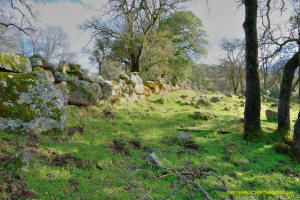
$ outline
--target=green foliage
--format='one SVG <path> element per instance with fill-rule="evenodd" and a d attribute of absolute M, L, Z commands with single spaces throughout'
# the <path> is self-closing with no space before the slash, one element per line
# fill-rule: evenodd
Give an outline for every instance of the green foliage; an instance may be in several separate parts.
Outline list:
<path fill-rule="evenodd" d="M 148 36 L 145 50 L 143 51 L 143 55 L 141 59 L 142 72 L 141 76 L 145 79 L 156 79 L 162 77 L 167 78 L 170 80 L 187 80 L 191 73 L 192 64 L 194 59 L 206 54 L 205 46 L 207 44 L 205 31 L 202 28 L 202 23 L 200 19 L 195 16 L 192 12 L 182 12 L 176 12 L 161 20 L 160 24 L 157 30 Z"/>
<path fill-rule="evenodd" d="M 172 14 L 165 19 L 160 22 L 160 29 L 168 32 L 173 45 L 177 46 L 176 47 L 176 55 L 184 55 L 190 58 L 194 57 L 198 57 L 207 53 L 206 48 L 207 42 L 206 38 L 207 36 L 205 32 L 202 28 L 202 23 L 200 19 L 190 11 L 179 11 L 181 12 L 176 12 Z"/>
<path fill-rule="evenodd" d="M 103 33 L 100 38 L 97 39 L 91 60 L 99 64 L 99 67 L 102 73 L 106 73 L 106 66 L 110 66 L 110 63 L 116 63 L 112 65 L 121 65 L 131 69 L 133 62 L 139 65 L 142 78 L 146 80 L 154 80 L 162 77 L 170 80 L 177 79 L 185 80 L 190 76 L 191 70 L 191 65 L 194 59 L 198 58 L 202 55 L 206 54 L 206 46 L 207 42 L 206 38 L 206 34 L 202 27 L 202 23 L 200 19 L 195 16 L 192 12 L 185 12 L 181 11 L 166 15 L 166 17 L 161 19 L 158 25 L 153 27 L 146 35 L 137 30 L 131 33 L 122 32 L 122 37 L 117 37 L 113 39 L 107 36 Z"/>

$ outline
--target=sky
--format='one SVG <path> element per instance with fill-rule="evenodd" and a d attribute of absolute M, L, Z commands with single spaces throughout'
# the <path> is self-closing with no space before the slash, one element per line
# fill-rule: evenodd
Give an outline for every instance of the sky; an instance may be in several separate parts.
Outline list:
<path fill-rule="evenodd" d="M 71 51 L 77 53 L 75 61 L 82 65 L 83 67 L 93 69 L 95 70 L 89 62 L 88 55 L 81 53 L 84 46 L 87 45 L 90 40 L 90 34 L 87 32 L 81 32 L 78 27 L 79 25 L 84 23 L 88 19 L 95 15 L 99 15 L 99 13 L 103 13 L 103 7 L 105 4 L 106 0 L 47 0 L 47 2 L 39 8 L 38 26 L 61 26 L 63 29 L 69 36 L 71 47 Z M 186 9 L 191 11 L 202 20 L 204 30 L 207 32 L 209 44 L 207 48 L 208 50 L 208 55 L 199 59 L 197 62 L 199 63 L 216 64 L 221 57 L 223 53 L 219 46 L 220 42 L 223 38 L 231 39 L 232 38 L 244 38 L 244 35 L 242 25 L 244 18 L 244 7 L 237 8 L 236 0 L 209 0 L 208 3 L 204 0 L 191 0 L 190 2 L 184 5 Z"/>

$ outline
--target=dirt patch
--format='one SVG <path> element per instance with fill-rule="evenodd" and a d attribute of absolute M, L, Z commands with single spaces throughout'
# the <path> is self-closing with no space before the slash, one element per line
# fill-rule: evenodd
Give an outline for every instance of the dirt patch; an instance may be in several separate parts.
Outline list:
<path fill-rule="evenodd" d="M 40 139 L 37 135 L 33 134 L 28 134 L 30 135 L 27 135 L 24 139 L 27 146 L 32 147 L 38 147 L 38 146 L 40 143 Z"/>
<path fill-rule="evenodd" d="M 140 141 L 135 140 L 132 140 L 128 142 L 133 146 L 133 148 L 137 149 L 141 149 L 142 147 Z"/>
<path fill-rule="evenodd" d="M 183 147 L 187 149 L 197 150 L 200 149 L 200 146 L 193 141 L 192 140 L 188 140 L 190 141 L 187 141 L 183 143 Z"/>
<path fill-rule="evenodd" d="M 154 152 L 153 151 L 150 147 L 146 146 L 145 146 L 141 149 L 143 149 L 143 151 L 150 153 Z"/>
<path fill-rule="evenodd" d="M 222 160 L 227 162 L 228 160 L 229 162 L 230 158 L 229 156 L 226 156 L 222 158 Z"/>
<path fill-rule="evenodd" d="M 292 169 L 283 169 L 285 170 L 281 170 L 281 174 L 282 173 L 286 176 L 291 176 L 296 178 L 300 178 L 300 173 L 299 173 Z"/>
<path fill-rule="evenodd" d="M 66 153 L 68 154 L 61 155 L 57 155 L 52 159 L 51 164 L 55 166 L 69 167 L 69 166 L 73 167 L 74 166 L 77 168 L 82 168 L 86 166 L 87 164 L 87 162 L 81 159 L 77 158 L 74 154 L 70 153 Z"/>
<path fill-rule="evenodd" d="M 103 117 L 108 118 L 114 118 L 115 114 L 114 116 L 114 113 L 108 110 L 103 110 Z"/>
<path fill-rule="evenodd" d="M 0 169 L 1 167 L 0 176 L 0 197 L 8 197 L 5 199 L 16 200 L 35 199 L 39 198 L 35 191 L 31 190 L 26 187 L 28 187 L 26 183 L 24 181 L 21 175 L 17 174 L 6 168 L 10 166 L 14 163 L 14 160 L 12 155 L 0 155 Z"/>
<path fill-rule="evenodd" d="M 75 133 L 79 133 L 81 136 L 84 132 L 85 128 L 86 127 L 82 126 L 76 125 L 78 126 L 69 127 L 67 130 L 68 137 L 69 135 L 70 137 L 74 135 Z"/>
<path fill-rule="evenodd" d="M 121 140 L 117 140 L 115 139 L 114 138 L 113 143 L 111 147 L 113 153 L 116 154 L 121 154 L 126 156 L 130 156 L 129 150 L 130 152 L 130 150 L 128 146 L 125 141 Z"/>
<path fill-rule="evenodd" d="M 70 188 L 72 192 L 78 192 L 80 189 L 80 185 L 78 181 L 74 179 L 70 179 L 69 181 L 68 179 L 68 185 Z"/>

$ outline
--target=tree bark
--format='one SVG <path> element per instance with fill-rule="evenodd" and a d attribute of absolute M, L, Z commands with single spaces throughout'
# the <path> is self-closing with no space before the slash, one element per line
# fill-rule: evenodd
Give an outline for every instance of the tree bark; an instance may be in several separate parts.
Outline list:
<path fill-rule="evenodd" d="M 260 115 L 261 106 L 260 91 L 259 69 L 258 62 L 258 48 L 257 25 L 257 12 L 258 4 L 257 0 L 244 0 L 245 8 L 245 20 L 243 26 L 245 32 L 246 44 L 246 103 L 244 115 L 244 137 L 249 138 L 256 132 L 261 130 Z"/>
<path fill-rule="evenodd" d="M 279 103 L 278 112 L 278 130 L 289 130 L 290 128 L 290 101 L 292 89 L 294 74 L 296 69 L 298 65 L 299 57 L 299 52 L 298 52 L 294 54 L 294 55 L 286 64 L 284 68 L 281 86 L 280 91 Z"/>
<path fill-rule="evenodd" d="M 139 72 L 139 59 L 137 58 L 136 57 L 133 53 L 130 57 L 130 68 L 131 72 Z"/>
<path fill-rule="evenodd" d="M 299 112 L 297 121 L 294 128 L 294 132 L 292 146 L 292 152 L 296 159 L 300 162 L 300 112 Z"/>

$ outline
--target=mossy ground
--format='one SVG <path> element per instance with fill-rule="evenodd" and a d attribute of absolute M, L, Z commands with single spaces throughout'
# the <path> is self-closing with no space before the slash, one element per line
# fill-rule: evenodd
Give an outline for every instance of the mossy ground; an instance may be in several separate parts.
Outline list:
<path fill-rule="evenodd" d="M 292 160 L 289 156 L 276 153 L 274 147 L 275 141 L 253 143 L 243 140 L 241 119 L 243 115 L 244 108 L 240 102 L 245 100 L 235 97 L 227 97 L 221 94 L 197 94 L 202 96 L 206 95 L 209 99 L 213 96 L 223 96 L 224 100 L 199 109 L 187 102 L 197 93 L 189 91 L 182 91 L 150 97 L 134 103 L 127 102 L 121 105 L 84 108 L 68 107 L 68 132 L 59 134 L 38 134 L 39 144 L 32 148 L 39 153 L 37 167 L 29 170 L 23 176 L 29 188 L 35 190 L 41 199 L 140 199 L 151 190 L 150 195 L 154 199 L 163 199 L 177 189 L 178 181 L 177 176 L 169 176 L 158 181 L 146 171 L 150 171 L 157 176 L 165 174 L 166 170 L 153 167 L 147 164 L 145 157 L 149 154 L 145 149 L 152 149 L 158 156 L 166 167 L 171 166 L 187 170 L 210 169 L 226 181 L 229 190 L 282 190 L 295 192 L 295 195 L 271 195 L 267 194 L 255 195 L 236 195 L 235 198 L 239 200 L 264 199 L 300 199 L 300 164 Z M 0 134 L 1 154 L 7 152 L 14 152 L 19 145 L 26 145 L 23 135 Z M 194 142 L 202 147 L 198 150 L 186 149 L 176 141 L 176 135 L 181 132 L 177 129 L 191 129 L 199 131 L 190 131 Z M 272 135 L 276 129 L 276 121 L 266 121 L 264 110 L 270 107 L 270 103 L 263 103 L 262 108 L 262 123 L 264 135 Z M 174 199 L 203 199 L 202 195 L 190 191 L 184 187 L 176 192 Z M 222 186 L 214 177 L 199 177 L 195 179 L 206 189 L 215 186 Z M 198 120 L 192 115 L 198 111 L 218 116 L 206 121 Z M 61 164 L 53 164 L 53 157 L 66 154 L 70 157 L 68 162 Z M 292 124 L 295 123 L 299 105 L 293 105 L 291 113 Z M 210 196 L 217 199 L 228 197 L 222 192 L 212 191 Z M 154 102 L 162 96 L 166 100 L 163 105 Z M 219 134 L 220 129 L 232 132 L 227 134 Z M 75 164 L 81 159 L 81 165 Z M 182 99 L 181 95 L 188 96 Z M 75 158 L 69 156 L 70 152 Z M 136 172 L 137 169 L 145 170 Z"/>

